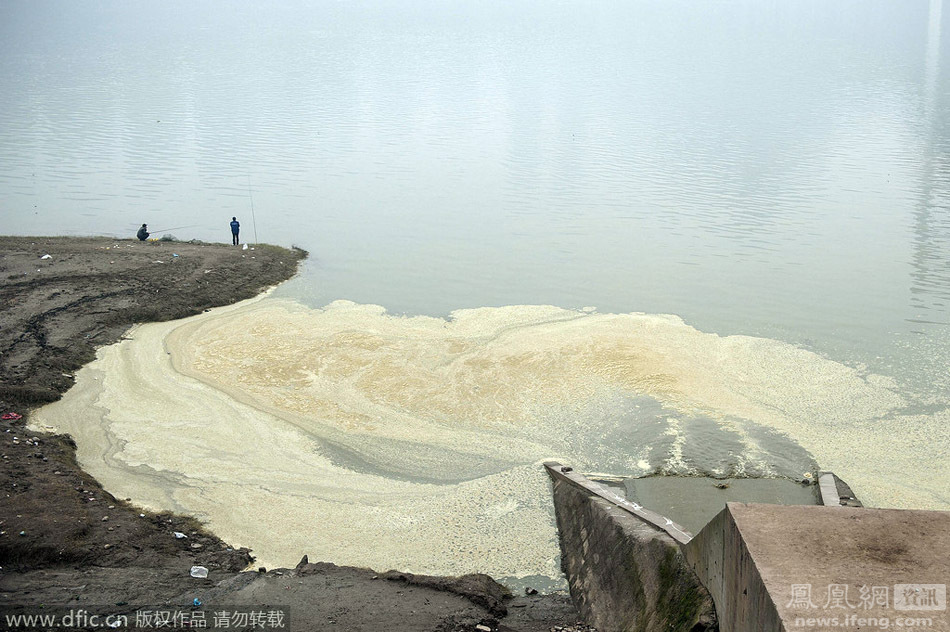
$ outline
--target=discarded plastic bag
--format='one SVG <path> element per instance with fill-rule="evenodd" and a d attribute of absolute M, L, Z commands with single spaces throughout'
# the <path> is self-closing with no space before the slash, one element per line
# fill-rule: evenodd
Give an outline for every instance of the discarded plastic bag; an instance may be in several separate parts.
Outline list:
<path fill-rule="evenodd" d="M 208 568 L 201 566 L 191 566 L 190 576 L 197 578 L 208 578 Z"/>
<path fill-rule="evenodd" d="M 187 538 L 187 537 L 188 536 L 181 532 L 173 532 L 176 539 L 180 539 Z"/>
<path fill-rule="evenodd" d="M 18 420 L 22 418 L 22 415 L 12 412 L 3 414 L 0 418 L 4 420 Z"/>

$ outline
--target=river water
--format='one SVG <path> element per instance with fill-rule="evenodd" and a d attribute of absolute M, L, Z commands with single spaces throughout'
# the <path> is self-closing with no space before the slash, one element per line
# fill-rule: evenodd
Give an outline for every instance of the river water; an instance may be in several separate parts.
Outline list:
<path fill-rule="evenodd" d="M 191 511 L 274 564 L 318 546 L 324 560 L 436 572 L 484 569 L 503 576 L 557 574 L 540 460 L 557 456 L 598 472 L 797 476 L 820 467 L 834 469 L 871 505 L 950 509 L 950 77 L 942 0 L 806 2 L 730 1 L 297 2 L 10 2 L 0 5 L 0 203 L 3 233 L 132 235 L 143 221 L 158 234 L 227 242 L 230 217 L 241 220 L 243 240 L 299 245 L 312 253 L 301 274 L 260 303 L 177 329 L 142 329 L 140 340 L 174 351 L 162 374 L 149 373 L 146 347 L 106 353 L 80 385 L 85 397 L 46 412 L 45 423 L 61 429 L 78 405 L 103 421 L 79 455 L 100 480 L 145 504 Z M 220 438 L 189 437 L 187 445 L 218 465 L 199 468 L 159 447 L 180 436 L 191 411 L 205 405 L 247 432 L 272 433 L 303 449 L 251 458 Z M 192 388 L 203 396 L 143 420 L 121 407 L 139 372 L 169 383 L 166 400 Z M 279 521 L 258 532 L 233 510 L 234 499 L 268 489 L 255 503 L 291 513 L 281 547 L 267 548 Z M 276 459 L 306 464 L 282 473 L 267 484 L 268 468 Z M 318 530 L 301 529 L 317 505 L 326 520 Z M 214 503 L 214 486 L 231 504 Z"/>

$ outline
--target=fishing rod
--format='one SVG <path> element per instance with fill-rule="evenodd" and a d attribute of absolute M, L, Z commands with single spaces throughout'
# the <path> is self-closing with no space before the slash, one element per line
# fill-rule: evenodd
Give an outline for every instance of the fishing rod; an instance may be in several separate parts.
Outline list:
<path fill-rule="evenodd" d="M 192 228 L 197 226 L 199 225 L 192 225 L 188 226 L 184 226 L 174 227 L 162 229 L 155 229 L 149 232 L 153 233 L 164 232 L 162 231 L 178 230 L 188 228 Z"/>
<path fill-rule="evenodd" d="M 257 231 L 256 226 L 256 219 L 254 211 L 254 207 L 253 198 L 251 190 L 251 183 L 250 176 L 248 173 L 247 177 L 248 183 L 248 189 L 250 201 L 252 217 L 252 222 L 254 230 L 255 240 L 255 244 L 259 243 Z"/>

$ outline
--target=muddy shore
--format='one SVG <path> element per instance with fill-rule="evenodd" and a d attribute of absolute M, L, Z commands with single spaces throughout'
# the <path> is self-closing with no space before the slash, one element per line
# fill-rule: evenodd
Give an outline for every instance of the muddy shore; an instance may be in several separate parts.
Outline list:
<path fill-rule="evenodd" d="M 73 383 L 72 373 L 95 356 L 95 348 L 118 341 L 133 323 L 177 319 L 251 297 L 293 275 L 307 252 L 262 245 L 246 250 L 225 245 L 194 242 L 145 242 L 92 238 L 0 237 L 0 413 L 15 413 L 23 417 L 0 421 L 0 479 L 4 495 L 0 510 L 0 615 L 37 612 L 58 606 L 105 607 L 134 616 L 138 606 L 196 608 L 208 608 L 215 603 L 259 608 L 280 606 L 288 610 L 292 630 L 474 630 L 476 625 L 529 632 L 573 627 L 578 618 L 566 594 L 513 596 L 485 574 L 445 579 L 303 561 L 294 569 L 273 569 L 266 573 L 242 572 L 253 559 L 253 551 L 232 548 L 188 517 L 142 511 L 129 499 L 115 499 L 77 465 L 71 438 L 26 430 L 31 409 L 59 398 Z M 208 578 L 192 578 L 191 566 L 207 567 Z"/>

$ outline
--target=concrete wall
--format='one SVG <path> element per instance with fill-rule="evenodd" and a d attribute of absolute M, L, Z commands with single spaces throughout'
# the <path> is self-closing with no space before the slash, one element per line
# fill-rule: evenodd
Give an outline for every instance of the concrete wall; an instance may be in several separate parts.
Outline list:
<path fill-rule="evenodd" d="M 717 629 L 713 600 L 688 565 L 676 540 L 663 530 L 563 476 L 558 476 L 549 468 L 554 484 L 554 501 L 562 553 L 562 567 L 568 578 L 572 598 L 581 615 L 600 632 L 654 631 L 673 632 L 694 632 Z"/>
<path fill-rule="evenodd" d="M 884 621 L 903 627 L 950 631 L 946 602 L 946 585 L 950 570 L 950 512 L 863 508 L 844 482 L 827 472 L 819 478 L 822 505 L 786 505 L 731 502 L 694 537 L 672 521 L 555 462 L 545 465 L 554 483 L 554 497 L 563 561 L 573 600 L 582 616 L 601 632 L 638 631 L 700 631 L 718 627 L 724 632 L 778 632 L 817 625 L 822 618 L 836 619 L 838 629 L 866 629 Z M 910 627 L 907 610 L 911 617 L 924 615 Z"/>
<path fill-rule="evenodd" d="M 783 630 L 780 616 L 734 520 L 733 514 L 727 506 L 696 535 L 683 549 L 687 560 L 713 598 L 722 630 L 732 632 L 767 632 Z"/>
<path fill-rule="evenodd" d="M 827 506 L 792 506 L 729 502 L 724 510 L 683 548 L 687 559 L 714 598 L 722 632 L 773 632 L 822 628 L 819 619 L 838 619 L 838 624 L 826 624 L 823 629 L 856 630 L 892 628 L 950 631 L 944 589 L 950 574 L 950 512 L 852 507 L 842 503 L 856 501 L 850 491 L 833 487 Z M 935 589 L 928 602 L 907 604 L 900 600 L 913 598 L 924 584 Z M 862 592 L 875 587 L 880 591 L 878 600 L 862 598 Z M 916 586 L 908 598 L 900 586 Z M 922 621 L 907 621 L 923 614 Z M 843 597 L 832 596 L 833 587 Z"/>

